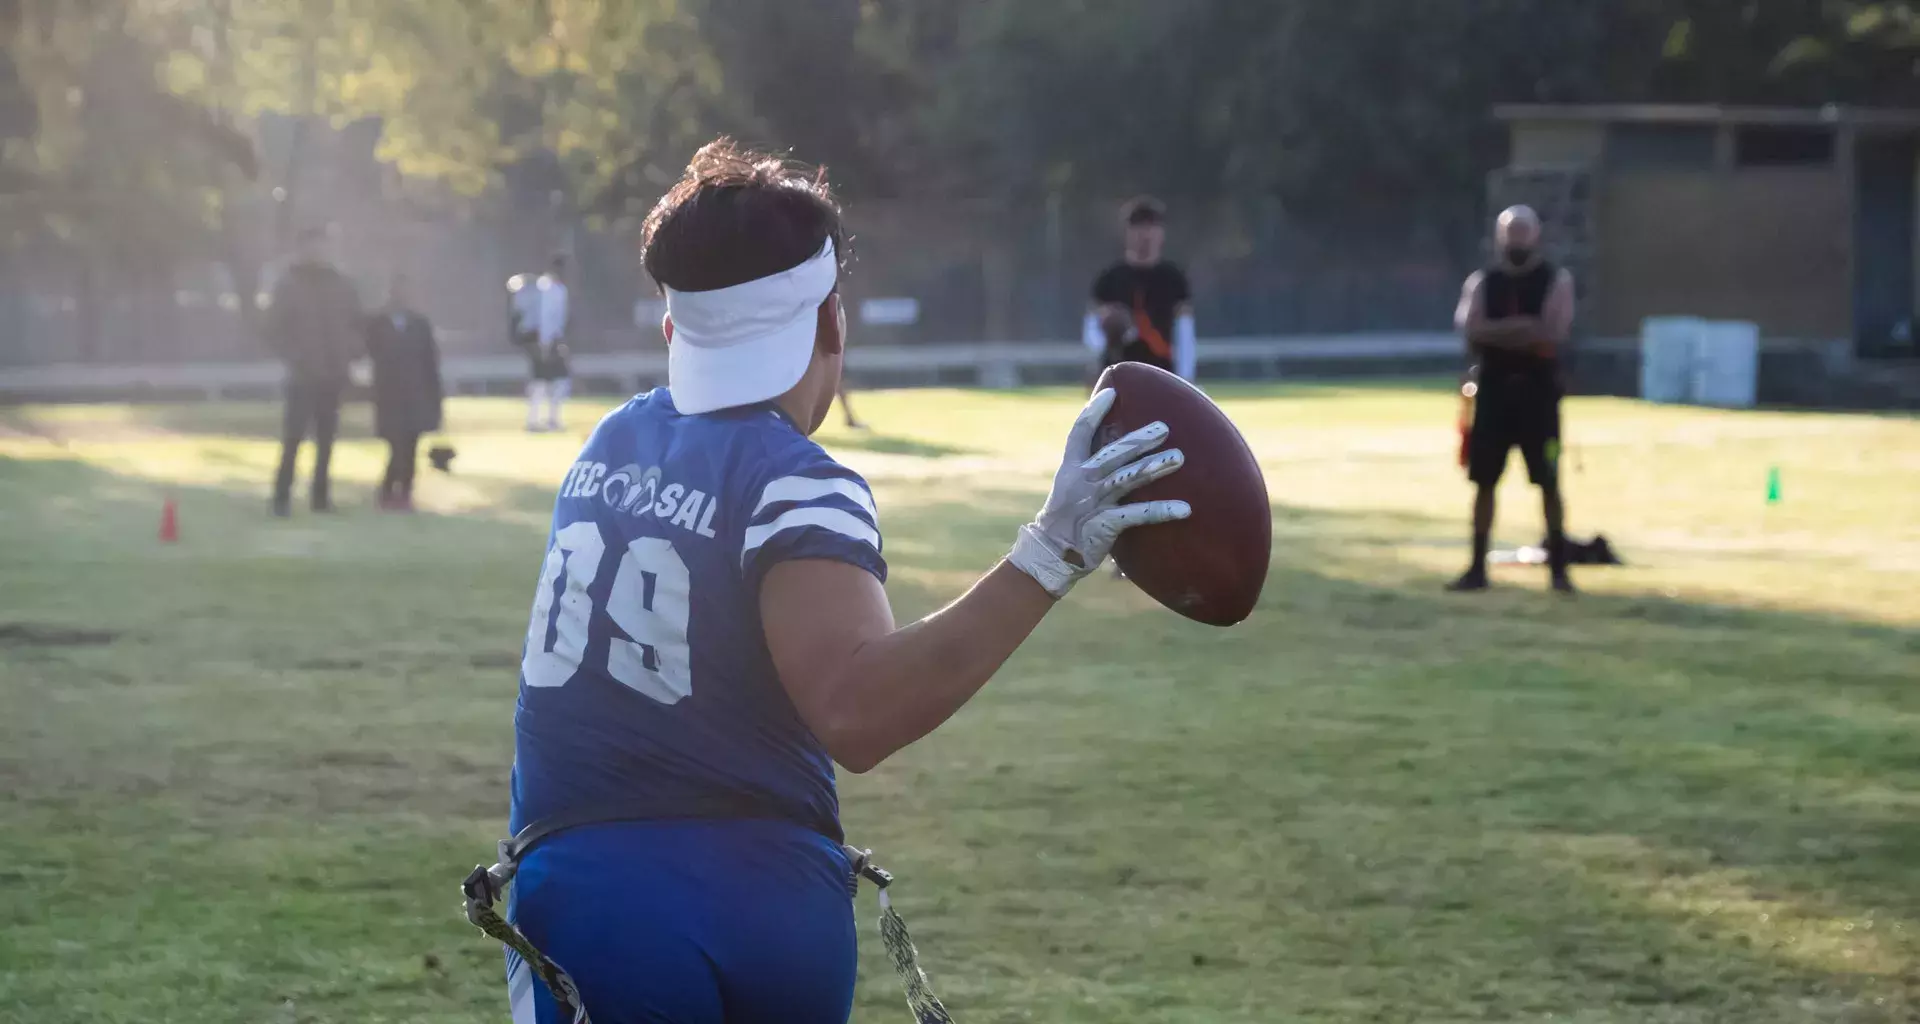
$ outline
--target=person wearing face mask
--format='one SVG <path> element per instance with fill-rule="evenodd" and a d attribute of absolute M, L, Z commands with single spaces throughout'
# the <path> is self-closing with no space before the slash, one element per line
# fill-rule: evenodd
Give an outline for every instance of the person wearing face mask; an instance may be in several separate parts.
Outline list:
<path fill-rule="evenodd" d="M 379 507 L 385 511 L 412 512 L 417 448 L 420 437 L 441 428 L 443 392 L 435 333 L 431 322 L 413 307 L 409 279 L 402 273 L 392 276 L 387 306 L 366 319 L 366 345 L 372 364 L 372 393 L 375 409 L 376 434 L 389 444 L 389 461 L 378 492 Z"/>
<path fill-rule="evenodd" d="M 1558 354 L 1568 339 L 1574 316 L 1575 290 L 1572 274 L 1543 257 L 1540 251 L 1541 222 L 1532 208 L 1516 205 L 1500 213 L 1496 226 L 1496 260 L 1467 279 L 1455 318 L 1471 358 L 1478 362 L 1478 387 L 1467 445 L 1468 474 L 1476 489 L 1472 520 L 1472 564 L 1448 589 L 1475 592 L 1489 587 L 1486 563 L 1495 507 L 1495 492 L 1512 448 L 1519 447 L 1532 483 L 1542 490 L 1551 583 L 1556 592 L 1573 593 L 1564 541 L 1564 505 L 1558 485 L 1562 380 Z"/>

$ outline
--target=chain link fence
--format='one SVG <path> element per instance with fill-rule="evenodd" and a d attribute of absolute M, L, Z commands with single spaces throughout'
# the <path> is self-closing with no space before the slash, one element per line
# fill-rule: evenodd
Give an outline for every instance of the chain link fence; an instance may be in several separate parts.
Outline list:
<path fill-rule="evenodd" d="M 1091 280 L 1119 251 L 1118 199 L 1057 197 L 1043 201 L 852 201 L 846 207 L 855 260 L 843 285 L 860 341 L 881 344 L 1056 340 L 1076 337 Z M 167 363 L 265 359 L 256 324 L 279 264 L 236 255 L 272 252 L 286 225 L 272 198 L 260 197 L 228 216 L 229 231 L 195 258 L 141 261 L 138 253 L 102 253 L 69 243 L 44 228 L 30 200 L 14 199 L 3 213 L 13 244 L 0 251 L 0 365 L 33 366 L 60 363 Z M 511 274 L 538 271 L 556 248 L 573 253 L 574 347 L 583 353 L 657 348 L 659 304 L 639 265 L 636 231 L 592 227 L 546 211 L 438 209 L 394 197 L 391 181 L 337 181 L 331 195 L 309 180 L 305 203 L 335 226 L 340 267 L 356 280 L 369 307 L 381 303 L 391 274 L 407 273 L 418 308 L 436 322 L 449 355 L 506 352 L 504 280 Z M 1454 241 L 1420 227 L 1331 234 L 1303 229 L 1272 201 L 1170 198 L 1167 255 L 1189 270 L 1202 336 L 1313 334 L 1445 328 L 1466 266 Z M 910 299 L 882 322 L 863 323 L 860 314 L 875 299 Z"/>

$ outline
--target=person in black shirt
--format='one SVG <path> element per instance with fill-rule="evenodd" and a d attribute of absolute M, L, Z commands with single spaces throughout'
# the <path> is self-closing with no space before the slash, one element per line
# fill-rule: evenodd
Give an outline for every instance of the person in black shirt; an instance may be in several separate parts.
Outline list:
<path fill-rule="evenodd" d="M 849 387 L 843 378 L 836 393 L 837 398 L 842 410 L 845 425 L 851 430 L 860 431 L 865 431 L 869 429 L 866 424 L 858 419 L 851 408 Z"/>
<path fill-rule="evenodd" d="M 281 454 L 273 485 L 271 510 L 276 517 L 289 516 L 297 450 L 309 435 L 314 441 L 315 455 L 309 499 L 314 512 L 331 512 L 330 464 L 342 397 L 350 382 L 350 365 L 363 351 L 360 302 L 354 284 L 333 265 L 330 254 L 332 236 L 329 228 L 317 226 L 300 231 L 295 260 L 274 286 L 265 332 L 266 340 L 286 366 Z"/>
<path fill-rule="evenodd" d="M 1143 197 L 1128 202 L 1122 212 L 1125 229 L 1124 259 L 1103 270 L 1093 284 L 1090 309 L 1083 324 L 1083 343 L 1108 366 L 1124 361 L 1144 362 L 1177 374 L 1190 381 L 1194 379 L 1196 348 L 1189 284 L 1180 267 L 1162 258 L 1164 239 L 1164 207 L 1155 199 Z"/>
<path fill-rule="evenodd" d="M 1478 361 L 1474 416 L 1467 443 L 1469 477 L 1475 485 L 1472 566 L 1449 587 L 1457 591 L 1484 590 L 1488 585 L 1486 560 L 1495 507 L 1495 489 L 1513 447 L 1520 448 L 1531 482 L 1541 489 L 1546 523 L 1548 560 L 1554 590 L 1572 592 L 1564 540 L 1564 506 L 1557 482 L 1562 384 L 1558 354 L 1569 335 L 1574 315 L 1574 282 L 1570 273 L 1543 258 L 1539 251 L 1541 224 L 1533 209 L 1517 205 L 1501 213 L 1496 226 L 1496 262 L 1468 278 L 1455 316 L 1471 357 Z"/>

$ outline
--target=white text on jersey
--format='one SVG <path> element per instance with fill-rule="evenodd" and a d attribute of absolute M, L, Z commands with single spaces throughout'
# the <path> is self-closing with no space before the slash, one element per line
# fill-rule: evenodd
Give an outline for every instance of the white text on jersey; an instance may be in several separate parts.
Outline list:
<path fill-rule="evenodd" d="M 601 498 L 609 507 L 636 516 L 650 514 L 705 538 L 716 537 L 712 525 L 718 503 L 717 497 L 673 482 L 663 482 L 659 466 L 643 468 L 630 464 L 610 473 L 605 463 L 582 461 L 574 464 L 561 484 L 560 498 Z"/>

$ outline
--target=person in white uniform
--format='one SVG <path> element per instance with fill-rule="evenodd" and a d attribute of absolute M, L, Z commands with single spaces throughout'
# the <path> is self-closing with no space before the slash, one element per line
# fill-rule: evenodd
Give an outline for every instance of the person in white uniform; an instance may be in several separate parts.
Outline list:
<path fill-rule="evenodd" d="M 569 351 L 566 341 L 570 317 L 569 294 L 565 279 L 567 259 L 563 254 L 553 256 L 548 271 L 529 283 L 519 275 L 508 282 L 515 339 L 529 354 L 527 430 L 536 432 L 563 430 L 563 406 L 571 391 Z"/>

